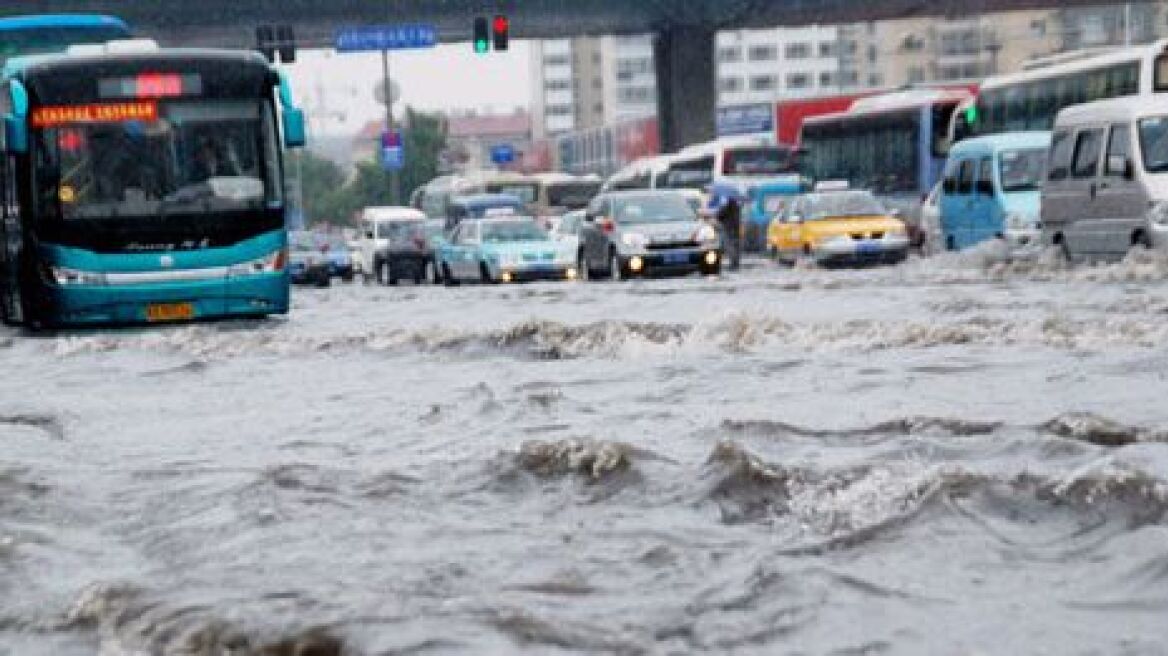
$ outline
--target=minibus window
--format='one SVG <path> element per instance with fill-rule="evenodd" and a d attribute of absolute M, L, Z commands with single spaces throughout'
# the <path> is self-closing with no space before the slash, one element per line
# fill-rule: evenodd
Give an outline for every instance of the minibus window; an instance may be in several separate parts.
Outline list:
<path fill-rule="evenodd" d="M 1049 179 L 1053 181 L 1062 180 L 1067 178 L 1069 174 L 1069 168 L 1071 160 L 1071 140 L 1067 131 L 1060 131 L 1055 133 L 1052 137 L 1051 156 Z"/>
<path fill-rule="evenodd" d="M 1141 119 L 1139 123 L 1139 135 L 1144 167 L 1145 171 L 1149 173 L 1159 173 L 1168 172 L 1168 116 Z"/>
<path fill-rule="evenodd" d="M 1090 129 L 1079 133 L 1076 143 L 1072 169 L 1072 176 L 1076 178 L 1094 178 L 1098 169 L 1098 162 L 1101 148 L 1102 134 L 1102 129 Z"/>
<path fill-rule="evenodd" d="M 1107 157 L 1105 167 L 1105 175 L 1112 177 L 1125 177 L 1127 165 L 1115 170 L 1112 166 L 1112 158 L 1121 158 L 1126 163 L 1130 158 L 1130 131 L 1126 125 L 1118 124 L 1112 127 L 1108 142 Z"/>
<path fill-rule="evenodd" d="M 1156 58 L 1154 65 L 1154 90 L 1158 92 L 1164 91 L 1168 91 L 1168 53 L 1163 53 Z"/>
<path fill-rule="evenodd" d="M 973 189 L 973 185 L 975 170 L 975 163 L 971 160 L 965 160 L 960 164 L 957 192 L 959 194 L 970 194 Z"/>

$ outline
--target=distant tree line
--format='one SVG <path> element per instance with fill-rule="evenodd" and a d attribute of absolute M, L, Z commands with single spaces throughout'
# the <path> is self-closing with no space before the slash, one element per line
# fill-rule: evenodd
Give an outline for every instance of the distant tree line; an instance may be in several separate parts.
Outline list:
<path fill-rule="evenodd" d="M 353 225 L 353 217 L 364 207 L 378 205 L 405 205 L 414 190 L 438 176 L 439 155 L 447 146 L 446 124 L 443 115 L 423 113 L 407 107 L 403 131 L 403 143 L 405 154 L 405 167 L 399 172 L 400 190 L 393 188 L 391 174 L 383 170 L 376 154 L 370 161 L 357 162 L 355 174 L 346 177 L 344 169 L 333 161 L 306 151 L 300 152 L 304 207 L 308 224 L 325 223 L 336 225 Z"/>

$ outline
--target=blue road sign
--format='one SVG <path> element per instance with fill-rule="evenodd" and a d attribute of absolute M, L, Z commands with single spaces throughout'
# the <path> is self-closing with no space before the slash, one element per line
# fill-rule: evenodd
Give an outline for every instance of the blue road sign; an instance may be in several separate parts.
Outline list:
<path fill-rule="evenodd" d="M 515 151 L 513 146 L 508 144 L 500 144 L 492 147 L 490 151 L 491 161 L 496 164 L 504 164 L 514 162 L 515 158 Z"/>
<path fill-rule="evenodd" d="M 739 135 L 774 131 L 774 110 L 771 103 L 759 103 L 746 105 L 729 106 L 718 108 L 716 119 L 716 132 L 718 136 Z"/>
<path fill-rule="evenodd" d="M 381 139 L 380 159 L 383 169 L 387 171 L 399 170 L 404 167 L 404 151 L 401 132 L 397 130 L 392 131 L 382 130 Z"/>
<path fill-rule="evenodd" d="M 436 46 L 438 41 L 436 28 L 431 25 L 410 24 L 391 26 L 370 26 L 339 29 L 336 34 L 334 48 L 339 52 L 350 52 L 428 48 Z"/>

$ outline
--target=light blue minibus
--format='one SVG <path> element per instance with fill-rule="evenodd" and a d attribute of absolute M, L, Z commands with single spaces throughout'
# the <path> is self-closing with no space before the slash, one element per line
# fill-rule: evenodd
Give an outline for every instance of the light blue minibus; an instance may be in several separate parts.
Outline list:
<path fill-rule="evenodd" d="M 1031 131 L 1000 134 L 964 140 L 953 146 L 949 154 L 939 198 L 941 239 L 947 250 L 961 250 L 992 238 L 1005 238 L 1015 254 L 1038 250 L 1040 243 L 1040 186 L 1044 176 L 1046 160 L 1051 138 L 1048 131 Z"/>

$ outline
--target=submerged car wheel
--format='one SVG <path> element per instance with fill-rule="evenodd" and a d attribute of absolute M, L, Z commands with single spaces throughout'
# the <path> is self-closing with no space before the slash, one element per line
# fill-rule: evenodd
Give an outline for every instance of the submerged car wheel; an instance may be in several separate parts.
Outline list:
<path fill-rule="evenodd" d="M 481 282 L 485 284 L 492 284 L 495 282 L 490 273 L 489 269 L 485 263 L 480 263 L 480 274 Z"/>
<path fill-rule="evenodd" d="M 429 284 L 434 285 L 438 284 L 442 281 L 442 277 L 439 273 L 436 263 L 432 260 L 427 260 L 424 266 L 425 274 L 425 279 Z"/>
<path fill-rule="evenodd" d="M 578 253 L 577 264 L 577 271 L 581 280 L 588 281 L 592 279 L 592 277 L 588 262 L 583 250 Z"/>

